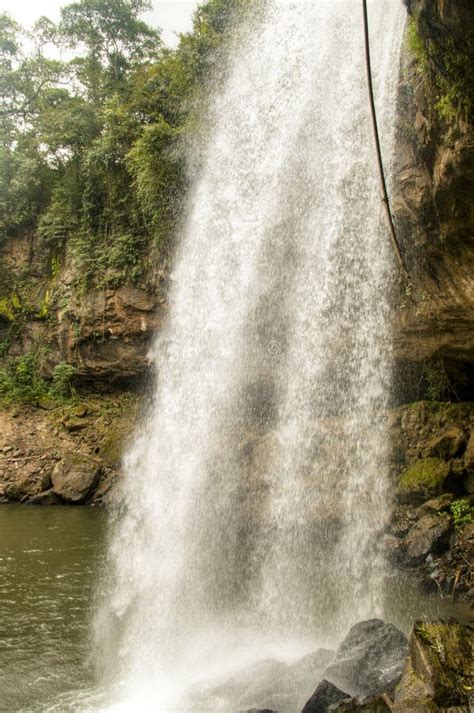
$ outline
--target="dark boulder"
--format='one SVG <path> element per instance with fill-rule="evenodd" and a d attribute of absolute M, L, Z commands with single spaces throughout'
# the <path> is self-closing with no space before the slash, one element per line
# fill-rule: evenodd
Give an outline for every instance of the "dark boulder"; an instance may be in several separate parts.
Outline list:
<path fill-rule="evenodd" d="M 356 698 L 352 698 L 344 700 L 331 706 L 327 709 L 327 713 L 389 713 L 392 709 L 392 700 L 385 694 L 381 694 L 381 695 L 369 697 L 363 700 Z"/>
<path fill-rule="evenodd" d="M 7 484 L 4 490 L 4 494 L 7 499 L 13 501 L 20 501 L 27 498 L 31 493 L 32 485 L 28 477 L 20 480 Z"/>
<path fill-rule="evenodd" d="M 408 650 L 406 636 L 394 626 L 377 619 L 373 619 L 355 625 L 341 644 L 332 663 L 324 673 L 324 678 L 346 691 L 353 696 L 366 696 L 375 695 L 385 691 L 401 676 Z"/>
<path fill-rule="evenodd" d="M 27 504 L 32 505 L 41 505 L 45 506 L 56 505 L 61 504 L 61 500 L 55 493 L 52 489 L 47 490 L 32 496 L 27 502 Z"/>
<path fill-rule="evenodd" d="M 253 708 L 246 711 L 240 711 L 237 713 L 276 713 L 278 712 L 268 709 L 259 709 Z"/>
<path fill-rule="evenodd" d="M 405 556 L 408 564 L 415 565 L 419 563 L 426 558 L 428 554 L 437 555 L 448 549 L 451 535 L 454 533 L 454 528 L 452 518 L 446 515 L 433 514 L 424 515 L 410 530 L 404 541 Z"/>
<path fill-rule="evenodd" d="M 323 679 L 319 684 L 314 692 L 303 708 L 302 713 L 326 713 L 330 705 L 348 697 L 349 699 L 349 695 L 341 690 L 331 683 Z"/>

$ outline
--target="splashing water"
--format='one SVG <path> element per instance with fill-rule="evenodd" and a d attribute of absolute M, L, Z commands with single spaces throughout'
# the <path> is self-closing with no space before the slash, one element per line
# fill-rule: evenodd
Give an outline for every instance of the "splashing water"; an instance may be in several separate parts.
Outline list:
<path fill-rule="evenodd" d="M 125 459 L 124 505 L 113 534 L 110 555 L 110 591 L 98 617 L 98 633 L 107 667 L 104 684 L 110 688 L 109 710 L 231 712 L 238 702 L 221 694 L 203 703 L 203 686 L 214 684 L 250 662 L 274 656 L 288 660 L 342 636 L 354 621 L 383 612 L 383 568 L 374 545 L 385 515 L 385 436 L 382 424 L 390 386 L 390 319 L 388 297 L 394 267 L 379 195 L 364 64 L 362 13 L 360 0 L 295 2 L 270 0 L 240 33 L 229 56 L 224 85 L 212 99 L 200 150 L 201 165 L 188 199 L 187 217 L 172 282 L 169 323 L 156 340 L 153 355 L 159 376 L 152 407 Z M 398 0 L 377 0 L 370 4 L 375 90 L 387 165 L 392 149 L 399 46 L 405 11 Z"/>

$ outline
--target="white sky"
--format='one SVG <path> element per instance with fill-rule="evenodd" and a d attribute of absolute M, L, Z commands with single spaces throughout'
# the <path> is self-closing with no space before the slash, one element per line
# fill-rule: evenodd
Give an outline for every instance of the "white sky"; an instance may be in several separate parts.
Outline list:
<path fill-rule="evenodd" d="M 178 40 L 177 33 L 189 31 L 192 25 L 192 15 L 198 4 L 198 0 L 152 0 L 153 11 L 148 13 L 144 17 L 150 25 L 161 28 L 163 41 L 168 45 L 175 46 Z M 40 16 L 45 15 L 53 20 L 58 20 L 60 7 L 68 4 L 74 0 L 0 0 L 0 11 L 7 11 L 17 22 L 26 27 L 31 26 Z"/>

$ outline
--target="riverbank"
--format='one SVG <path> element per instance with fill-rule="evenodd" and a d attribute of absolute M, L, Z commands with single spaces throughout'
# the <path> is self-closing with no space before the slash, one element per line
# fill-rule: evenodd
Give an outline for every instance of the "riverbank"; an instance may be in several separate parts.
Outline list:
<path fill-rule="evenodd" d="M 474 405 L 418 402 L 402 406 L 384 415 L 387 420 L 387 432 L 391 445 L 389 471 L 391 492 L 387 494 L 390 516 L 381 542 L 384 553 L 397 568 L 415 575 L 426 589 L 443 597 L 468 604 L 474 603 L 471 565 L 474 553 L 474 525 L 472 521 L 474 482 Z M 0 411 L 0 502 L 36 505 L 109 505 L 114 499 L 121 476 L 121 458 L 128 442 L 132 439 L 142 400 L 135 393 L 124 392 L 111 395 L 80 396 L 70 402 L 4 406 Z M 255 504 L 265 491 L 261 486 L 264 471 L 271 467 L 272 451 L 277 433 L 260 428 L 258 432 L 242 434 L 240 445 L 242 467 L 246 469 L 245 484 L 250 528 L 253 515 L 257 516 Z M 340 419 L 328 419 L 329 447 L 334 449 L 338 439 L 343 437 Z M 337 492 L 326 521 L 329 527 L 337 525 L 340 503 Z"/>

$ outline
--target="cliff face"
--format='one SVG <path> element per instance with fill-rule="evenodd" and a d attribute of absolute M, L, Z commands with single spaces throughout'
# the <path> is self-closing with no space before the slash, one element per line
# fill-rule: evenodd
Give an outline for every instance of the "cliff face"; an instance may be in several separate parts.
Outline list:
<path fill-rule="evenodd" d="M 39 367 L 45 376 L 49 376 L 55 364 L 65 362 L 75 367 L 75 380 L 87 384 L 97 390 L 119 386 L 129 385 L 148 371 L 147 352 L 151 337 L 160 326 L 166 312 L 167 281 L 165 264 L 149 275 L 140 284 L 122 285 L 115 288 L 85 290 L 78 287 L 75 272 L 65 255 L 64 268 L 60 269 L 40 252 L 36 236 L 31 234 L 7 238 L 0 246 L 0 267 L 3 280 L 0 296 L 0 339 L 2 358 L 6 362 L 33 350 L 39 355 Z"/>
<path fill-rule="evenodd" d="M 399 123 L 395 168 L 393 206 L 412 278 L 402 291 L 395 327 L 395 347 L 398 358 L 411 363 L 435 358 L 446 362 L 449 370 L 456 367 L 464 371 L 472 364 L 474 353 L 474 283 L 473 279 L 474 257 L 473 245 L 474 211 L 472 200 L 474 185 L 474 138 L 472 116 L 474 36 L 474 6 L 470 0 L 413 0 L 407 3 L 410 15 L 401 74 Z"/>
<path fill-rule="evenodd" d="M 472 200 L 474 185 L 474 139 L 472 115 L 472 72 L 474 7 L 470 0 L 406 0 L 410 18 L 401 71 L 399 122 L 393 186 L 393 206 L 399 234 L 411 273 L 411 281 L 402 287 L 395 319 L 394 340 L 396 356 L 405 369 L 435 363 L 462 398 L 467 398 L 466 383 L 471 372 L 474 354 L 474 254 L 473 247 L 474 211 Z M 151 337 L 166 317 L 169 266 L 164 260 L 158 268 L 143 275 L 139 282 L 112 287 L 109 275 L 107 289 L 78 287 L 78 274 L 67 254 L 52 259 L 44 252 L 35 234 L 10 236 L 0 246 L 0 364 L 34 349 L 39 356 L 39 369 L 48 377 L 56 363 L 66 362 L 76 369 L 76 381 L 98 390 L 132 384 L 148 373 L 147 353 Z M 412 393 L 411 398 L 424 397 L 425 393 Z"/>

